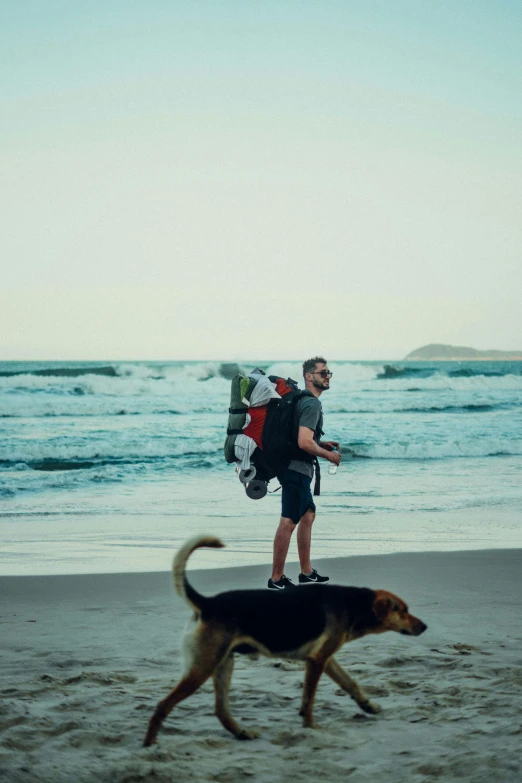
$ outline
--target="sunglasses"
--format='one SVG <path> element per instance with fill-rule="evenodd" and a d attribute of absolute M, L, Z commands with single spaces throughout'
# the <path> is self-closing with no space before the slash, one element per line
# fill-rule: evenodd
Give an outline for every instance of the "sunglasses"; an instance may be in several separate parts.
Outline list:
<path fill-rule="evenodd" d="M 319 371 L 315 371 L 311 374 L 318 374 L 323 378 L 325 378 L 332 377 L 333 373 L 331 371 L 327 370 L 323 370 Z"/>

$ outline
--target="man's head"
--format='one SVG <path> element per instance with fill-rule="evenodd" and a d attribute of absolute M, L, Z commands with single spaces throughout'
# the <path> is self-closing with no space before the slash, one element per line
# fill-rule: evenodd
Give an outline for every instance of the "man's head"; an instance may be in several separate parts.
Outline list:
<path fill-rule="evenodd" d="M 303 376 L 306 387 L 317 395 L 330 388 L 330 378 L 332 374 L 328 369 L 326 359 L 319 356 L 306 360 L 303 364 Z"/>

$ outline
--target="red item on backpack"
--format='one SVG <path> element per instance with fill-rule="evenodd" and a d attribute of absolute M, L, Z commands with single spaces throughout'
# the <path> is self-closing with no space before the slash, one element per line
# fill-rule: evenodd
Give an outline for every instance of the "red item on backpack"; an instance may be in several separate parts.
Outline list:
<path fill-rule="evenodd" d="M 253 439 L 258 447 L 263 450 L 262 439 L 263 429 L 267 413 L 267 405 L 259 407 L 249 407 L 248 411 L 251 420 L 247 427 L 244 427 L 243 434 Z M 275 381 L 276 390 L 281 397 L 289 393 L 292 389 L 283 378 L 277 378 Z"/>
<path fill-rule="evenodd" d="M 243 434 L 253 439 L 258 447 L 262 450 L 262 434 L 267 412 L 267 405 L 259 407 L 250 407 L 248 410 L 251 420 L 247 427 L 244 427 Z"/>

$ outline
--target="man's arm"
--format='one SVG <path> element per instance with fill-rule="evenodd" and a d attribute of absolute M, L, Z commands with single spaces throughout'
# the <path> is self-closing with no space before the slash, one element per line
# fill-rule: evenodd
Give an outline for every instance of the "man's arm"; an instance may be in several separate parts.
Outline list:
<path fill-rule="evenodd" d="M 322 457 L 339 466 L 341 459 L 340 451 L 327 450 L 316 443 L 313 438 L 314 430 L 304 426 L 299 426 L 298 433 L 298 445 L 301 449 L 314 456 Z"/>

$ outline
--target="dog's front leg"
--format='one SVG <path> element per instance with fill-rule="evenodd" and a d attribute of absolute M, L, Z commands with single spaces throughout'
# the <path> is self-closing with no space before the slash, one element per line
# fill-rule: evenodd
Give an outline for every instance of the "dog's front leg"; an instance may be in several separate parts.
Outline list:
<path fill-rule="evenodd" d="M 380 707 L 369 700 L 365 695 L 358 685 L 336 661 L 332 656 L 329 660 L 325 668 L 325 673 L 336 683 L 351 696 L 361 709 L 370 714 L 375 714 L 381 711 Z"/>
<path fill-rule="evenodd" d="M 313 707 L 315 695 L 318 683 L 325 666 L 324 661 L 317 661 L 309 658 L 306 662 L 305 682 L 304 682 L 302 706 L 300 712 L 303 717 L 303 726 L 306 728 L 314 728 L 313 717 Z"/>
<path fill-rule="evenodd" d="M 231 653 L 218 665 L 213 674 L 213 678 L 215 694 L 216 715 L 224 727 L 229 731 L 238 739 L 252 739 L 258 736 L 256 732 L 247 730 L 237 723 L 233 717 L 230 710 L 229 695 L 230 686 L 234 663 L 233 653 Z"/>

